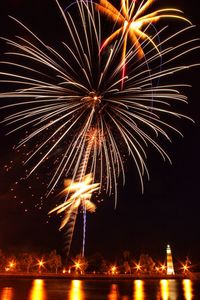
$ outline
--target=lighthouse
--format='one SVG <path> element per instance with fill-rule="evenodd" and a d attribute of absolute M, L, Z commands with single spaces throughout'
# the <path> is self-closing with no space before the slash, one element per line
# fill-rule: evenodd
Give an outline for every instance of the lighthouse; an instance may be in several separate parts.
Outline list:
<path fill-rule="evenodd" d="M 170 245 L 167 245 L 166 254 L 167 252 L 167 275 L 173 275 L 175 274 L 174 270 L 173 263 L 172 255 Z"/>

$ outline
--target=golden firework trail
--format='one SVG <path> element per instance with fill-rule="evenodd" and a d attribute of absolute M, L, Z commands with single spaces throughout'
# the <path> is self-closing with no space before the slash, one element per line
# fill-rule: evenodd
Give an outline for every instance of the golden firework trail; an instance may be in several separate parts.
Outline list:
<path fill-rule="evenodd" d="M 69 254 L 70 249 L 72 240 L 77 216 L 79 207 L 81 207 L 83 211 L 84 220 L 83 229 L 83 237 L 82 256 L 84 256 L 85 248 L 86 221 L 86 212 L 88 211 L 92 213 L 95 212 L 96 208 L 95 204 L 91 202 L 91 198 L 93 193 L 99 190 L 101 184 L 97 183 L 93 183 L 93 178 L 92 174 L 85 175 L 87 170 L 89 158 L 92 150 L 95 146 L 101 142 L 97 140 L 98 135 L 96 129 L 91 129 L 87 134 L 87 146 L 79 171 L 76 181 L 67 179 L 65 183 L 66 188 L 61 192 L 68 196 L 66 196 L 65 202 L 51 210 L 49 213 L 50 214 L 54 212 L 60 213 L 65 212 L 63 220 L 60 227 L 60 230 L 68 224 L 70 225 L 67 230 L 67 236 L 68 236 L 66 245 L 67 255 Z M 98 98 L 93 93 L 90 97 L 92 97 L 95 102 Z M 83 99 L 88 101 L 90 99 Z"/>
<path fill-rule="evenodd" d="M 99 190 L 99 183 L 92 183 L 93 179 L 92 174 L 88 174 L 78 181 L 67 180 L 66 186 L 67 185 L 63 192 L 67 193 L 71 197 L 67 197 L 64 203 L 56 207 L 48 213 L 58 212 L 57 214 L 64 212 L 65 213 L 60 229 L 62 229 L 65 225 L 69 224 L 70 225 L 67 230 L 67 236 L 68 234 L 67 243 L 67 254 L 69 254 L 70 249 L 75 225 L 79 207 L 82 207 L 84 217 L 83 236 L 82 256 L 84 256 L 85 246 L 86 221 L 86 211 L 91 212 L 91 213 L 95 212 L 96 208 L 95 204 L 91 202 L 92 193 Z"/>

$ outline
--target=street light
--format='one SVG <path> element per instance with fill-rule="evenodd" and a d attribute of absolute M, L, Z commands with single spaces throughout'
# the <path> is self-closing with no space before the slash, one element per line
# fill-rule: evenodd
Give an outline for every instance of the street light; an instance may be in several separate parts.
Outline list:
<path fill-rule="evenodd" d="M 116 270 L 117 272 L 117 267 L 115 265 L 110 267 L 112 268 L 109 270 L 111 270 L 111 274 L 113 275 L 117 274 Z"/>
<path fill-rule="evenodd" d="M 189 267 L 187 265 L 183 265 L 183 267 L 182 268 L 184 273 L 187 273 L 189 271 Z"/>
<path fill-rule="evenodd" d="M 137 272 L 141 271 L 141 269 L 142 269 L 140 264 L 139 263 L 135 265 L 135 268 Z"/>
<path fill-rule="evenodd" d="M 77 262 L 75 264 L 76 269 L 80 269 L 80 264 L 81 263 Z"/>
<path fill-rule="evenodd" d="M 15 263 L 11 262 L 9 264 L 10 269 L 14 268 L 14 264 Z"/>
<path fill-rule="evenodd" d="M 82 272 L 82 265 L 79 260 L 74 262 L 75 272 L 77 273 L 79 270 L 81 274 Z"/>
<path fill-rule="evenodd" d="M 162 272 L 165 272 L 166 270 L 166 265 L 162 264 L 164 265 L 160 265 L 162 266 L 160 267 Z"/>
<path fill-rule="evenodd" d="M 13 261 L 8 262 L 8 266 L 4 269 L 7 271 L 13 271 L 14 270 L 16 266 L 16 262 L 12 260 Z"/>
<path fill-rule="evenodd" d="M 37 263 L 38 267 L 38 272 L 41 273 L 41 268 L 44 268 L 44 263 L 43 258 L 40 260 L 38 260 L 38 265 Z"/>

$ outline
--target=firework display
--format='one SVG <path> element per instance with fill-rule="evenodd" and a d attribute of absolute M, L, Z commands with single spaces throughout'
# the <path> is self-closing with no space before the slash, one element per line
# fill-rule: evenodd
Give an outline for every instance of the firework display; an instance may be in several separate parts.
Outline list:
<path fill-rule="evenodd" d="M 12 18 L 31 38 L 17 36 L 14 40 L 3 38 L 10 48 L 1 64 L 0 81 L 7 85 L 8 91 L 0 93 L 0 98 L 6 99 L 10 102 L 2 108 L 13 111 L 3 121 L 11 127 L 9 134 L 23 129 L 29 133 L 19 143 L 18 148 L 27 143 L 37 144 L 25 163 L 34 162 L 30 175 L 42 164 L 52 164 L 52 170 L 49 191 L 55 190 L 60 182 L 65 182 L 65 200 L 49 212 L 65 213 L 60 229 L 68 225 L 69 239 L 67 250 L 69 252 L 77 216 L 80 211 L 84 217 L 82 254 L 84 256 L 86 211 L 95 212 L 96 206 L 92 201 L 93 194 L 104 192 L 114 196 L 116 208 L 117 202 L 117 189 L 119 176 L 125 184 L 125 160 L 131 156 L 139 175 L 143 192 L 143 176 L 149 174 L 146 162 L 148 145 L 152 146 L 160 153 L 164 160 L 170 158 L 159 143 L 159 137 L 163 137 L 170 141 L 169 132 L 173 131 L 181 134 L 171 122 L 172 117 L 191 119 L 173 109 L 175 103 L 187 103 L 187 97 L 179 91 L 188 85 L 176 83 L 168 84 L 168 78 L 176 73 L 194 66 L 186 63 L 182 58 L 199 47 L 196 38 L 178 42 L 195 27 L 183 16 L 180 10 L 171 8 L 159 9 L 144 15 L 144 13 L 154 1 L 131 1 L 125 0 L 118 4 L 119 10 L 106 0 L 94 1 L 77 1 L 70 12 L 70 6 L 64 11 L 57 0 L 58 11 L 62 16 L 66 37 L 56 48 L 49 45 L 31 30 L 18 20 Z M 153 33 L 148 31 L 151 24 L 168 17 L 182 20 L 184 25 L 170 34 L 166 25 Z M 101 28 L 106 20 L 105 15 L 119 27 L 108 34 Z"/>
<path fill-rule="evenodd" d="M 116 38 L 120 36 L 123 41 L 122 58 L 123 67 L 122 74 L 122 78 L 124 78 L 125 74 L 127 44 L 128 42 L 128 37 L 137 50 L 137 54 L 138 58 L 144 58 L 145 54 L 144 53 L 142 42 L 148 42 L 155 48 L 158 53 L 160 52 L 154 40 L 156 36 L 152 37 L 148 34 L 148 29 L 154 23 L 158 22 L 162 18 L 171 18 L 180 19 L 185 21 L 191 24 L 189 20 L 178 14 L 183 13 L 180 10 L 171 8 L 164 9 L 160 9 L 147 14 L 148 15 L 143 15 L 148 8 L 152 5 L 155 0 L 141 1 L 137 7 L 136 1 L 121 0 L 121 6 L 119 12 L 108 0 L 100 0 L 100 4 L 96 4 L 97 9 L 115 22 L 115 24 L 119 24 L 121 27 L 112 33 L 104 42 L 101 47 L 101 51 L 104 48 Z M 122 89 L 123 87 L 123 80 L 122 82 Z"/>

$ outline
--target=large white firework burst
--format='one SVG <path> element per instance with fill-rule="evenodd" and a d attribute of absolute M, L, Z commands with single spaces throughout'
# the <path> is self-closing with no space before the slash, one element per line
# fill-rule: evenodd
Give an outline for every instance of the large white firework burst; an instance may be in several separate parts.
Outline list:
<path fill-rule="evenodd" d="M 58 47 L 54 49 L 43 41 L 34 33 L 19 21 L 13 18 L 32 38 L 17 37 L 13 40 L 3 38 L 12 50 L 7 53 L 7 59 L 1 62 L 1 83 L 5 83 L 8 91 L 1 93 L 0 98 L 9 100 L 8 105 L 4 105 L 4 109 L 14 110 L 3 121 L 11 127 L 10 134 L 22 129 L 30 132 L 19 143 L 18 148 L 26 143 L 36 141 L 37 146 L 25 162 L 34 161 L 34 166 L 29 173 L 34 172 L 43 162 L 51 160 L 51 155 L 57 156 L 52 165 L 52 176 L 49 186 L 51 192 L 64 177 L 70 177 L 76 181 L 87 147 L 89 134 L 93 129 L 97 132 L 95 140 L 91 146 L 85 169 L 85 174 L 93 173 L 93 181 L 100 182 L 100 188 L 111 194 L 113 191 L 117 200 L 117 188 L 118 178 L 121 173 L 125 182 L 124 158 L 128 153 L 133 159 L 139 175 L 143 189 L 143 175 L 148 173 L 146 162 L 147 155 L 146 150 L 150 143 L 161 155 L 165 159 L 169 159 L 168 155 L 159 144 L 159 135 L 170 140 L 168 133 L 171 129 L 179 133 L 167 120 L 166 116 L 186 117 L 170 108 L 173 103 L 180 102 L 187 102 L 187 97 L 178 91 L 186 84 L 164 84 L 164 79 L 192 66 L 185 63 L 179 64 L 183 56 L 199 47 L 196 39 L 190 39 L 180 43 L 178 41 L 180 36 L 190 35 L 193 25 L 178 30 L 171 35 L 167 35 L 167 26 L 161 29 L 152 36 L 150 40 L 155 40 L 159 37 L 157 44 L 160 53 L 150 46 L 149 39 L 140 43 L 146 56 L 138 60 L 137 45 L 131 45 L 126 54 L 126 77 L 120 78 L 125 64 L 119 59 L 124 39 L 117 40 L 100 54 L 100 50 L 102 42 L 101 18 L 99 13 L 92 2 L 81 1 L 76 4 L 77 10 L 74 18 L 68 10 L 66 14 L 56 0 L 66 28 L 66 40 L 60 43 Z M 161 56 L 163 61 L 160 67 Z M 120 88 L 123 80 L 123 89 Z"/>

